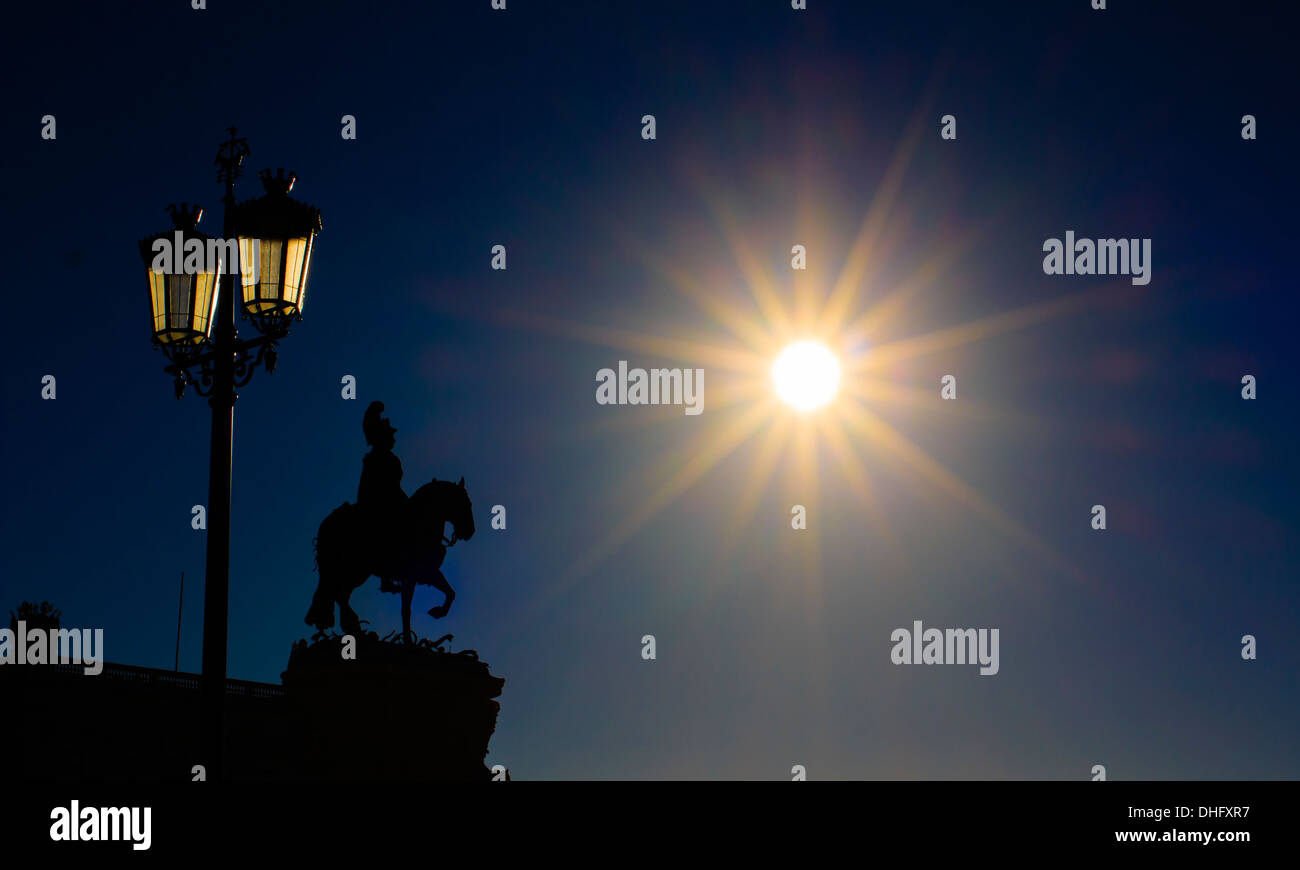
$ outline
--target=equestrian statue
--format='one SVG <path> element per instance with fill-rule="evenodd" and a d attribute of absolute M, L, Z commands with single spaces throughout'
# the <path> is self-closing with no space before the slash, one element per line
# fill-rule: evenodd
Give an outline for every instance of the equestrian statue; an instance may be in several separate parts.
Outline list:
<path fill-rule="evenodd" d="M 407 496 L 401 486 L 402 466 L 394 450 L 396 430 L 383 414 L 384 403 L 375 401 L 366 409 L 362 429 L 371 450 L 365 455 L 356 503 L 345 502 L 322 521 L 314 544 L 319 581 L 305 621 L 322 633 L 334 625 L 334 608 L 338 606 L 340 627 L 346 634 L 361 634 L 360 618 L 349 604 L 350 595 L 373 575 L 379 577 L 381 591 L 401 594 L 404 640 L 411 641 L 411 603 L 416 585 L 430 585 L 444 593 L 444 601 L 427 612 L 436 620 L 447 615 L 456 594 L 440 570 L 449 547 L 462 540 L 469 541 L 475 532 L 472 508 L 462 477 L 458 483 L 433 479 Z M 447 522 L 453 527 L 450 538 L 444 536 Z"/>

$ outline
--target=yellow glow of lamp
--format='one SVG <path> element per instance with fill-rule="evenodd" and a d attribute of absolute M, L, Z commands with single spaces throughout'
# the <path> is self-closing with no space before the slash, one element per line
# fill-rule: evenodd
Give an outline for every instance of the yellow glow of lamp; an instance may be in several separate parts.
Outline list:
<path fill-rule="evenodd" d="M 157 233 L 139 242 L 139 249 L 147 271 L 154 341 L 168 350 L 184 353 L 197 352 L 208 343 L 215 316 L 221 276 L 227 265 L 220 256 L 209 256 L 216 248 L 209 244 L 210 237 L 196 229 L 204 211 L 200 206 L 183 204 L 167 206 L 174 225 L 174 230 Z M 201 255 L 194 256 L 195 248 L 203 250 Z M 187 258 L 193 268 L 185 268 Z"/>
<path fill-rule="evenodd" d="M 259 175 L 266 190 L 265 196 L 238 205 L 233 218 L 239 241 L 240 261 L 241 310 L 260 330 L 283 329 L 289 320 L 302 317 L 314 238 L 322 227 L 320 212 L 314 207 L 288 197 L 297 178 L 294 173 L 278 169 L 275 175 L 264 169 Z"/>

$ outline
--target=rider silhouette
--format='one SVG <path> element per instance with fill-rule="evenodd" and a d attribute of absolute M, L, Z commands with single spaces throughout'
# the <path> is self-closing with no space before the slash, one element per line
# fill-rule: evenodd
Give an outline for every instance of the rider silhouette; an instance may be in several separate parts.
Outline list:
<path fill-rule="evenodd" d="M 380 566 L 381 588 L 385 591 L 397 591 L 396 579 L 393 575 L 397 567 L 400 548 L 406 545 L 408 536 L 404 534 L 407 523 L 407 497 L 400 484 L 403 472 L 400 461 L 393 452 L 396 430 L 388 419 L 381 416 L 384 409 L 383 402 L 375 401 L 368 406 L 363 419 L 363 432 L 371 449 L 365 456 L 356 500 L 369 532 L 368 538 Z"/>

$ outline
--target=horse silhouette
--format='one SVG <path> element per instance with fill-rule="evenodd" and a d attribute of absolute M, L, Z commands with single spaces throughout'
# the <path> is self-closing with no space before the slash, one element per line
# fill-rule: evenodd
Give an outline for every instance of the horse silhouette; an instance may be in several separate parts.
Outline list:
<path fill-rule="evenodd" d="M 416 584 L 431 585 L 445 594 L 444 602 L 428 611 L 435 620 L 446 615 L 456 594 L 440 570 L 448 548 L 459 540 L 470 540 L 475 531 L 471 502 L 462 479 L 457 483 L 435 479 L 416 490 L 409 499 L 396 534 L 377 534 L 358 505 L 346 501 L 321 522 L 315 542 L 315 555 L 319 579 L 305 622 L 322 632 L 334 625 L 334 608 L 338 605 L 340 628 L 347 634 L 358 635 L 362 632 L 359 617 L 349 604 L 350 594 L 373 575 L 381 577 L 381 590 L 401 593 L 404 638 L 410 640 L 410 606 Z M 452 538 L 444 538 L 445 523 L 453 524 Z M 393 541 L 388 547 L 381 541 Z"/>

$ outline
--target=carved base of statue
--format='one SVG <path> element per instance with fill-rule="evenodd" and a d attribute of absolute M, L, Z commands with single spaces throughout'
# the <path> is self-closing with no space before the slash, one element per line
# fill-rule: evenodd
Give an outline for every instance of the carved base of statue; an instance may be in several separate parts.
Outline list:
<path fill-rule="evenodd" d="M 328 780 L 353 779 L 390 779 L 456 781 L 485 781 L 493 777 L 484 759 L 495 727 L 504 679 L 494 676 L 473 650 L 450 652 L 440 642 L 383 640 L 374 632 L 346 637 L 336 635 L 295 643 L 282 678 L 285 691 L 300 776 Z"/>

